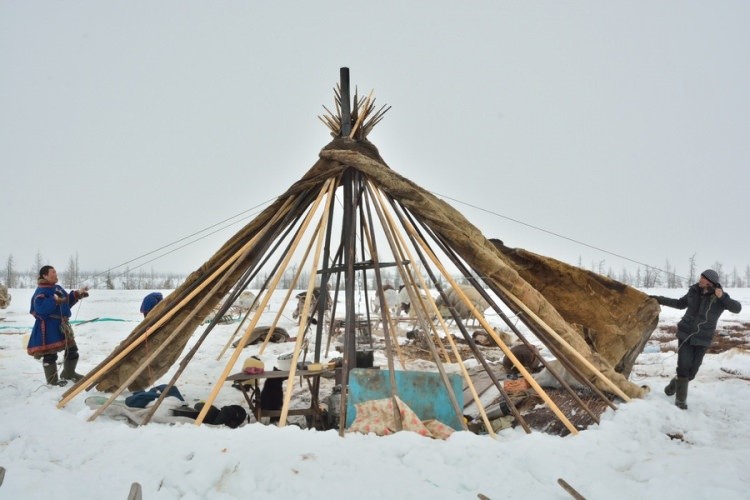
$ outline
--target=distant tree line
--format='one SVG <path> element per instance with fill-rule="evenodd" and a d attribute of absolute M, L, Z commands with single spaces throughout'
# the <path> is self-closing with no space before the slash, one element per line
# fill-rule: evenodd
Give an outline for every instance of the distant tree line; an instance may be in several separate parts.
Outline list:
<path fill-rule="evenodd" d="M 646 266 L 638 266 L 634 272 L 623 267 L 618 274 L 612 267 L 605 267 L 605 261 L 592 263 L 589 270 L 637 288 L 684 288 L 698 281 L 700 274 L 704 269 L 698 269 L 694 255 L 689 258 L 687 272 L 684 276 L 677 272 L 677 268 L 671 264 L 669 260 L 665 261 L 663 268 L 658 268 Z M 718 273 L 723 286 L 734 288 L 741 288 L 750 287 L 750 264 L 741 272 L 735 267 L 730 271 L 725 270 L 723 265 L 719 262 L 715 262 L 710 267 Z M 579 258 L 579 267 L 583 267 Z"/>
<path fill-rule="evenodd" d="M 148 271 L 141 268 L 131 270 L 127 268 L 123 271 L 84 271 L 80 269 L 78 253 L 70 257 L 64 269 L 57 268 L 62 285 L 69 290 L 86 284 L 92 288 L 107 289 L 145 290 L 150 289 L 173 289 L 183 282 L 187 275 L 182 274 L 157 272 L 152 269 Z M 662 268 L 638 265 L 634 270 L 624 267 L 618 272 L 606 264 L 605 260 L 593 262 L 586 268 L 579 257 L 578 267 L 583 268 L 637 288 L 684 288 L 697 281 L 702 270 L 697 268 L 694 254 L 688 261 L 687 271 L 684 276 L 667 260 Z M 34 266 L 25 270 L 17 268 L 12 253 L 8 256 L 5 267 L 0 274 L 0 282 L 11 288 L 32 288 L 36 287 L 39 268 L 46 264 L 41 254 L 37 253 Z M 710 267 L 719 273 L 721 283 L 726 287 L 735 288 L 750 287 L 750 264 L 741 272 L 735 267 L 731 270 L 726 270 L 720 262 L 716 262 Z M 309 271 L 305 269 L 300 270 L 298 264 L 291 263 L 279 282 L 278 287 L 284 289 L 305 289 L 309 279 Z M 381 269 L 382 283 L 397 287 L 403 283 L 399 274 L 394 268 Z M 268 279 L 269 274 L 262 271 L 256 275 L 251 284 L 252 288 L 261 288 Z M 375 288 L 375 279 L 370 277 L 367 283 L 358 282 L 357 286 L 361 288 L 366 287 L 371 290 Z M 432 287 L 429 279 L 422 273 L 428 285 Z M 464 283 L 468 280 L 459 278 L 459 282 Z M 294 277 L 299 274 L 295 285 Z M 445 287 L 448 283 L 440 283 Z M 331 289 L 336 285 L 332 282 Z"/>
<path fill-rule="evenodd" d="M 67 265 L 63 268 L 56 266 L 62 286 L 67 289 L 74 289 L 84 285 L 98 289 L 124 289 L 128 290 L 171 289 L 175 288 L 184 281 L 186 275 L 174 273 L 160 273 L 152 269 L 148 271 L 141 269 L 131 270 L 127 268 L 123 271 L 90 271 L 82 270 L 79 264 L 78 253 L 69 258 Z M 0 281 L 10 288 L 36 288 L 39 270 L 46 264 L 41 254 L 37 253 L 35 264 L 29 269 L 21 269 L 16 267 L 14 258 L 12 254 L 8 256 L 5 267 L 0 274 Z"/>

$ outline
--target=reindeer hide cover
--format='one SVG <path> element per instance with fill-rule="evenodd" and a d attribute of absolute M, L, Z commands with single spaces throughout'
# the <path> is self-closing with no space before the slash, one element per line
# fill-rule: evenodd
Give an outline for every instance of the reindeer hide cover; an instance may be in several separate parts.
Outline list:
<path fill-rule="evenodd" d="M 612 320 L 588 323 L 588 318 L 578 318 L 563 304 L 573 304 L 554 295 L 549 301 L 533 281 L 526 268 L 500 251 L 457 211 L 449 205 L 390 169 L 380 157 L 375 147 L 367 141 L 336 138 L 320 152 L 320 158 L 308 172 L 256 218 L 238 232 L 198 270 L 190 275 L 185 282 L 157 306 L 118 348 L 91 373 L 103 367 L 105 373 L 99 378 L 97 388 L 103 391 L 112 391 L 130 379 L 136 368 L 158 349 L 159 353 L 129 385 L 131 389 L 146 388 L 167 371 L 178 358 L 194 331 L 249 267 L 255 265 L 277 235 L 293 220 L 305 211 L 318 194 L 326 180 L 339 176 L 351 168 L 358 170 L 371 182 L 400 203 L 444 241 L 487 281 L 501 285 L 517 297 L 630 397 L 641 397 L 646 390 L 627 380 L 615 367 L 621 363 L 625 354 L 633 350 L 645 330 L 638 333 L 640 327 L 614 327 L 623 319 L 628 320 L 630 314 L 640 316 L 640 323 L 649 324 L 655 321 L 658 306 L 646 304 L 648 297 L 635 291 L 628 293 L 630 311 L 612 311 Z M 590 326 L 595 340 L 587 342 L 569 322 Z M 600 341 L 598 336 L 629 337 L 614 348 L 609 348 L 610 342 Z M 571 359 L 600 389 L 607 390 L 606 386 L 577 361 Z M 79 383 L 87 383 L 90 374 Z"/>

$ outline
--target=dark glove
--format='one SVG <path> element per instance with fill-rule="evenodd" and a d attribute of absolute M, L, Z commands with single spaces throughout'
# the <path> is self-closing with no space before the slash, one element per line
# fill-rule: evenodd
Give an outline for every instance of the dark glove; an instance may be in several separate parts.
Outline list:
<path fill-rule="evenodd" d="M 87 287 L 77 290 L 76 292 L 78 299 L 80 299 L 85 298 L 89 296 L 88 289 Z"/>

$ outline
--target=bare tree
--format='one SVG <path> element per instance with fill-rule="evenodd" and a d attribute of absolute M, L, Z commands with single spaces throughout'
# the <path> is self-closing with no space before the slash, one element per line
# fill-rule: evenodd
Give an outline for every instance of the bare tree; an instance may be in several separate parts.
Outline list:
<path fill-rule="evenodd" d="M 619 281 L 627 285 L 634 285 L 633 281 L 633 277 L 628 272 L 627 268 L 623 267 L 622 272 L 621 270 Z"/>
<path fill-rule="evenodd" d="M 123 274 L 124 280 L 124 286 L 126 290 L 131 290 L 136 289 L 136 285 L 133 278 L 129 268 L 127 266 Z"/>
<path fill-rule="evenodd" d="M 672 267 L 668 259 L 665 261 L 666 285 L 669 288 L 679 288 L 682 286 L 681 281 L 676 272 L 676 267 Z"/>
<path fill-rule="evenodd" d="M 106 276 L 105 285 L 108 290 L 114 290 L 115 288 L 112 278 L 111 273 L 112 272 L 108 269 L 106 273 Z"/>
<path fill-rule="evenodd" d="M 696 254 L 694 253 L 689 259 L 689 269 L 688 282 L 693 284 L 696 280 Z"/>
<path fill-rule="evenodd" d="M 651 267 L 646 267 L 644 272 L 643 283 L 643 288 L 653 288 L 660 285 L 659 272 Z"/>
<path fill-rule="evenodd" d="M 31 275 L 35 277 L 35 278 L 38 277 L 38 273 L 41 268 L 41 267 L 45 265 L 44 259 L 40 251 L 37 251 L 37 253 L 35 257 L 35 267 L 32 267 L 31 271 Z"/>
<path fill-rule="evenodd" d="M 66 288 L 71 289 L 76 287 L 79 282 L 78 254 L 76 252 L 75 256 L 70 256 L 67 267 L 63 275 L 63 281 Z"/>
<path fill-rule="evenodd" d="M 741 283 L 737 284 L 742 280 L 740 280 L 738 272 L 736 266 L 733 269 L 730 282 L 732 287 L 737 287 L 741 286 Z"/>
<path fill-rule="evenodd" d="M 611 266 L 608 269 L 606 276 L 611 279 L 615 280 L 617 279 L 616 274 Z"/>
<path fill-rule="evenodd" d="M 14 266 L 14 259 L 12 254 L 9 254 L 6 264 L 6 283 L 7 287 L 11 288 L 15 288 L 17 284 L 17 278 Z"/>
<path fill-rule="evenodd" d="M 717 273 L 719 277 L 719 280 L 722 284 L 726 282 L 726 276 L 723 271 L 723 266 L 720 262 L 716 261 L 713 265 L 712 267 Z"/>

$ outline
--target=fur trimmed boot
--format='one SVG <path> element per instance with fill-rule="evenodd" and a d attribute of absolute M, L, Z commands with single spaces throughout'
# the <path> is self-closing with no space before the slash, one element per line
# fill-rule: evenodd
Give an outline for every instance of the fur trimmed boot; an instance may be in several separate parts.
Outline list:
<path fill-rule="evenodd" d="M 61 374 L 61 378 L 67 380 L 71 380 L 75 382 L 83 378 L 83 375 L 75 372 L 75 369 L 77 365 L 78 358 L 74 359 L 65 359 L 63 365 L 63 370 Z"/>
<path fill-rule="evenodd" d="M 676 390 L 675 405 L 681 409 L 686 410 L 688 407 L 686 402 L 688 391 L 689 379 L 686 377 L 677 377 L 676 382 Z"/>
<path fill-rule="evenodd" d="M 58 378 L 57 367 L 55 362 L 51 363 L 43 363 L 43 367 L 45 375 L 45 379 L 48 385 L 62 386 L 66 385 L 67 382 Z"/>
<path fill-rule="evenodd" d="M 676 389 L 676 384 L 677 378 L 673 377 L 667 386 L 665 386 L 664 391 L 667 396 L 671 396 L 675 395 Z"/>

